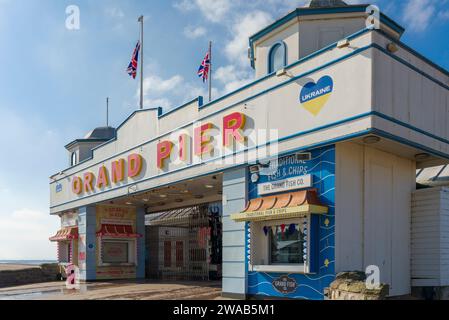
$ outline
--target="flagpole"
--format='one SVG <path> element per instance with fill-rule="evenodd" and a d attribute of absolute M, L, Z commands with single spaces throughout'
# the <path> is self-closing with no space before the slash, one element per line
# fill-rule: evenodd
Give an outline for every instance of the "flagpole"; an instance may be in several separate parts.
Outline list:
<path fill-rule="evenodd" d="M 213 101 L 212 100 L 212 41 L 209 41 L 209 57 L 210 61 L 209 74 L 209 83 L 208 81 L 209 89 L 209 102 Z"/>
<path fill-rule="evenodd" d="M 143 55 L 144 45 L 144 17 L 143 15 L 138 18 L 138 22 L 142 23 L 141 24 L 140 41 L 140 109 L 143 109 L 143 69 L 144 59 Z"/>
<path fill-rule="evenodd" d="M 106 100 L 106 127 L 109 127 L 109 97 L 107 97 Z"/>

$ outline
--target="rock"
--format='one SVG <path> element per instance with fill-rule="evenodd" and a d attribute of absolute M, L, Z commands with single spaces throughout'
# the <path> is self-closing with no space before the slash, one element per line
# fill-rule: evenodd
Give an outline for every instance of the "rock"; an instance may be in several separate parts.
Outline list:
<path fill-rule="evenodd" d="M 389 286 L 385 284 L 381 284 L 379 288 L 373 289 L 366 288 L 366 277 L 365 273 L 357 271 L 353 271 L 351 272 L 343 272 L 338 274 L 336 278 L 325 291 L 327 298 L 331 300 L 383 300 L 389 295 Z"/>
<path fill-rule="evenodd" d="M 354 271 L 350 271 L 352 272 L 346 271 L 348 272 L 342 272 L 338 274 L 337 273 L 336 279 L 352 280 L 359 281 L 365 281 L 366 279 L 366 275 L 364 272 Z"/>

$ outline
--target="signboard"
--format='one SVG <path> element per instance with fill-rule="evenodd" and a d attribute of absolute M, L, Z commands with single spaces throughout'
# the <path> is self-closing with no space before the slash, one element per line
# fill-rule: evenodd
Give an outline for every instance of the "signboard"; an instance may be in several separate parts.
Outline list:
<path fill-rule="evenodd" d="M 272 283 L 274 289 L 282 294 L 287 294 L 295 292 L 298 286 L 298 285 L 295 279 L 291 278 L 287 275 L 285 275 L 280 277 L 273 280 Z"/>
<path fill-rule="evenodd" d="M 291 218 L 301 218 L 305 217 L 309 214 L 325 214 L 328 212 L 328 208 L 323 206 L 311 205 L 306 205 L 302 206 L 284 208 L 272 209 L 261 211 L 245 212 L 241 213 L 231 214 L 231 219 L 238 222 L 249 221 L 263 221 L 284 219 Z"/>
<path fill-rule="evenodd" d="M 70 213 L 68 213 L 63 215 L 61 218 L 61 225 L 63 228 L 70 227 L 76 227 L 78 224 L 78 213 L 74 212 Z"/>
<path fill-rule="evenodd" d="M 322 109 L 329 99 L 332 93 L 334 88 L 334 84 L 332 78 L 329 76 L 325 76 L 320 78 L 317 83 L 313 82 L 310 82 L 305 85 L 301 91 L 300 96 L 300 101 L 304 108 L 315 116 L 316 116 L 320 113 Z"/>
<path fill-rule="evenodd" d="M 259 196 L 275 193 L 283 192 L 300 189 L 309 188 L 313 185 L 312 179 L 312 175 L 308 174 L 308 175 L 299 176 L 282 180 L 277 181 L 273 181 L 265 183 L 258 184 L 258 192 Z"/>

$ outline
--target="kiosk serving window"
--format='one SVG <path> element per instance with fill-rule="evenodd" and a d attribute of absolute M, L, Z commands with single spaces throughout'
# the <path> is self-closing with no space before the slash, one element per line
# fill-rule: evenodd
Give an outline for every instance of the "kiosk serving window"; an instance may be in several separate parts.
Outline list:
<path fill-rule="evenodd" d="M 78 227 L 73 226 L 71 227 L 66 227 L 58 231 L 54 236 L 50 238 L 50 241 L 57 242 L 58 258 L 58 262 L 64 264 L 73 263 L 77 263 L 77 259 L 78 233 Z"/>
<path fill-rule="evenodd" d="M 66 242 L 65 240 L 64 242 L 60 241 L 62 242 L 58 242 L 58 262 L 61 263 L 70 263 L 71 257 L 72 256 L 71 251 L 71 247 L 70 242 Z"/>
<path fill-rule="evenodd" d="M 137 258 L 137 243 L 136 239 L 141 237 L 140 235 L 133 232 L 133 227 L 131 223 L 127 224 L 121 224 L 113 223 L 110 221 L 103 221 L 101 228 L 97 233 L 99 249 L 99 266 L 130 265 L 136 265 L 137 263 L 136 256 Z"/>
<path fill-rule="evenodd" d="M 307 235 L 310 218 L 306 216 L 303 218 L 254 222 L 249 222 L 250 236 L 250 267 L 252 271 L 277 272 L 306 273 L 311 272 L 309 262 L 310 260 L 309 249 L 311 245 Z"/>
<path fill-rule="evenodd" d="M 231 215 L 232 219 L 238 222 L 248 222 L 249 231 L 250 271 L 273 272 L 306 273 L 313 273 L 317 271 L 318 259 L 318 250 L 319 216 L 328 212 L 328 208 L 319 202 L 316 190 L 312 189 L 297 192 L 264 197 L 250 200 L 246 209 L 242 212 Z"/>
<path fill-rule="evenodd" d="M 305 261 L 303 254 L 307 246 L 306 238 L 302 229 L 302 223 L 291 223 L 287 229 L 285 224 L 281 224 L 277 224 L 269 227 L 268 237 L 269 253 L 269 263 L 272 265 L 277 265 L 290 264 L 303 265 Z"/>
<path fill-rule="evenodd" d="M 102 259 L 103 263 L 112 263 L 110 264 L 119 263 L 130 263 L 129 254 L 129 243 L 124 241 L 112 241 L 104 240 L 102 245 L 103 253 Z"/>

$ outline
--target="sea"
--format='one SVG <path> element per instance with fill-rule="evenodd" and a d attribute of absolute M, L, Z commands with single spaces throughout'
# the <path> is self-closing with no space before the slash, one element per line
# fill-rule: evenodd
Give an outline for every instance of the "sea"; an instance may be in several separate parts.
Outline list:
<path fill-rule="evenodd" d="M 49 263 L 55 263 L 58 261 L 52 260 L 0 260 L 0 264 L 6 264 L 25 265 L 39 265 Z"/>

